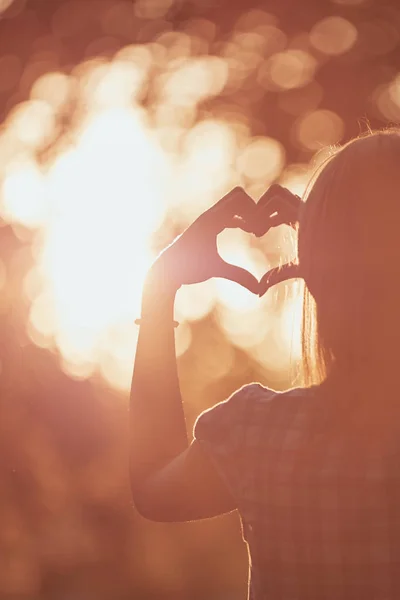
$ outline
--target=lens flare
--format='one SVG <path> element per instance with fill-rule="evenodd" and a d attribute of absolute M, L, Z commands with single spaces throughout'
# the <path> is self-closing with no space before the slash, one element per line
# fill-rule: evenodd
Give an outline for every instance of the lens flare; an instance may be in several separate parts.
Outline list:
<path fill-rule="evenodd" d="M 76 66 L 70 75 L 53 71 L 39 77 L 32 87 L 30 99 L 16 107 L 7 118 L 0 139 L 3 182 L 0 207 L 3 220 L 38 233 L 33 249 L 35 264 L 25 281 L 24 292 L 31 306 L 27 330 L 34 344 L 59 352 L 62 367 L 72 378 L 86 378 L 98 371 L 113 387 L 125 390 L 129 387 L 138 333 L 133 322 L 140 314 L 142 288 L 147 270 L 156 255 L 153 248 L 154 234 L 165 230 L 165 223 L 169 223 L 175 235 L 245 177 L 248 191 L 261 190 L 285 170 L 285 151 L 277 141 L 267 137 L 252 138 L 249 127 L 238 127 L 240 116 L 222 120 L 212 114 L 202 115 L 199 106 L 204 99 L 221 95 L 228 81 L 229 62 L 225 56 L 190 57 L 190 48 L 182 55 L 181 39 L 171 33 L 160 36 L 160 42 L 122 47 L 111 61 L 101 58 L 89 59 Z M 220 325 L 230 341 L 252 351 L 260 345 L 260 331 L 268 331 L 269 326 L 243 332 L 234 325 L 236 314 L 249 315 L 258 324 L 259 299 L 231 282 L 217 280 L 179 291 L 176 304 L 176 317 L 183 323 L 175 342 L 178 356 L 187 351 L 192 341 L 190 322 L 205 318 L 214 309 L 220 316 Z M 220 246 L 223 257 L 250 270 L 259 278 L 270 265 L 264 251 L 264 243 L 242 232 L 225 232 Z M 74 97 L 74 112 L 66 134 L 60 137 L 60 118 Z M 258 52 L 260 36 L 238 40 Z M 148 106 L 140 102 L 148 91 L 152 76 L 154 97 Z M 266 358 L 272 365 L 285 364 L 282 352 Z M 52 150 L 39 159 L 38 152 L 50 142 Z M 159 75 L 151 75 L 156 65 Z"/>

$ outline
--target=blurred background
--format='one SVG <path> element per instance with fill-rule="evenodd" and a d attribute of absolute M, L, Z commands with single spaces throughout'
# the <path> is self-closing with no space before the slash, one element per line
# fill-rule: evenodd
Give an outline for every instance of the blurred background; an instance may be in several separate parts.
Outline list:
<path fill-rule="evenodd" d="M 256 199 L 275 181 L 301 195 L 313 170 L 333 146 L 371 128 L 395 124 L 400 119 L 400 7 L 396 0 L 269 0 L 0 0 L 0 379 L 0 598 L 23 600 L 238 599 L 246 596 L 247 553 L 241 537 L 237 514 L 202 522 L 170 525 L 146 522 L 132 509 L 128 478 L 128 394 L 137 337 L 134 321 L 139 315 L 141 290 L 146 270 L 158 252 L 206 208 L 239 183 Z M 189 427 L 201 411 L 226 397 L 240 385 L 256 380 L 280 390 L 295 384 L 300 355 L 301 283 L 282 283 L 260 300 L 231 282 L 214 280 L 179 290 L 175 314 L 181 324 L 175 333 L 181 385 Z M 220 255 L 258 275 L 295 255 L 296 239 L 292 229 L 283 226 L 258 239 L 235 229 L 219 236 Z"/>

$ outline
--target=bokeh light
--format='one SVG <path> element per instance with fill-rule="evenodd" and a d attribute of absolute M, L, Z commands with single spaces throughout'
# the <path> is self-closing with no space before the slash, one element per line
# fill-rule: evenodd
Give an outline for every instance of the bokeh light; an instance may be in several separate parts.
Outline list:
<path fill-rule="evenodd" d="M 98 59 L 83 62 L 75 68 L 72 77 L 60 72 L 50 72 L 39 77 L 32 87 L 29 100 L 19 104 L 7 117 L 5 133 L 27 152 L 27 159 L 7 167 L 2 194 L 2 218 L 40 232 L 40 243 L 34 273 L 28 276 L 27 293 L 32 306 L 29 327 L 30 338 L 41 347 L 56 347 L 61 354 L 63 368 L 71 376 L 84 379 L 99 370 L 111 385 L 124 389 L 129 386 L 136 335 L 118 335 L 117 330 L 128 331 L 140 309 L 140 295 L 146 271 L 155 255 L 150 250 L 152 234 L 169 213 L 182 224 L 188 224 L 242 178 L 252 190 L 264 189 L 280 175 L 285 165 L 285 149 L 276 139 L 260 136 L 251 138 L 247 129 L 237 134 L 234 124 L 210 118 L 196 119 L 199 103 L 222 92 L 228 76 L 228 64 L 219 56 L 177 59 L 175 53 L 169 57 L 157 79 L 157 98 L 152 117 L 136 102 L 153 66 L 151 50 L 145 45 L 121 49 L 113 61 Z M 177 311 L 185 321 L 203 319 L 220 300 L 225 311 L 243 310 L 255 303 L 248 293 L 225 281 L 215 286 L 204 286 L 203 290 L 183 292 L 177 303 Z M 45 164 L 37 164 L 31 152 L 47 145 L 58 133 L 58 116 L 70 100 L 72 92 L 76 95 L 77 119 L 67 141 L 52 153 Z M 249 252 L 250 235 L 245 235 L 230 245 L 231 260 L 236 263 Z M 182 354 L 190 345 L 190 329 L 184 325 L 179 337 L 178 350 Z M 258 45 L 259 37 L 246 41 L 251 48 Z M 268 267 L 265 261 L 257 276 Z"/>
<path fill-rule="evenodd" d="M 14 0 L 0 0 L 0 14 L 5 11 L 13 4 Z"/>
<path fill-rule="evenodd" d="M 307 52 L 302 50 L 288 50 L 273 54 L 267 62 L 263 64 L 259 74 L 259 82 L 267 89 L 278 89 L 287 90 L 304 86 L 313 79 L 317 63 L 313 56 Z"/>
<path fill-rule="evenodd" d="M 319 21 L 313 28 L 310 33 L 310 42 L 316 49 L 326 54 L 333 55 L 338 55 L 348 51 L 356 42 L 358 33 L 356 28 L 350 21 L 338 16 L 332 16 Z"/>
<path fill-rule="evenodd" d="M 278 106 L 295 120 L 290 134 L 295 146 L 310 154 L 343 139 L 344 123 L 336 112 L 322 108 L 323 88 L 317 81 L 319 60 L 314 52 L 334 56 L 347 52 L 357 41 L 357 30 L 351 22 L 339 16 L 324 17 L 312 27 L 308 37 L 303 33 L 290 40 L 274 15 L 259 9 L 249 9 L 237 18 L 230 36 L 219 37 L 215 23 L 205 18 L 190 18 L 179 31 L 173 30 L 167 17 L 172 1 L 154 0 L 127 5 L 124 1 L 108 6 L 97 16 L 103 33 L 68 72 L 56 67 L 57 59 L 51 51 L 39 50 L 29 72 L 24 68 L 25 87 L 29 85 L 29 98 L 17 103 L 8 113 L 0 137 L 3 178 L 1 204 L 2 216 L 15 227 L 22 226 L 36 233 L 35 265 L 26 280 L 25 290 L 31 306 L 28 333 L 36 345 L 59 351 L 64 369 L 73 378 L 87 378 L 98 372 L 113 386 L 124 391 L 129 386 L 137 335 L 132 325 L 140 310 L 140 295 L 147 268 L 156 255 L 152 246 L 153 237 L 167 219 L 180 231 L 233 186 L 241 183 L 257 199 L 273 181 L 280 181 L 301 196 L 310 172 L 307 164 L 289 164 L 284 145 L 272 135 L 252 133 L 246 114 L 228 100 L 243 87 L 248 90 L 241 102 L 257 102 L 264 94 L 279 93 Z M 191 347 L 191 323 L 204 319 L 218 308 L 221 326 L 227 338 L 260 360 L 261 330 L 282 331 L 282 302 L 270 303 L 268 326 L 242 330 L 237 323 L 238 310 L 258 324 L 260 310 L 253 296 L 233 283 L 220 280 L 178 292 L 176 312 L 183 325 L 177 338 L 177 352 L 181 356 Z M 259 277 L 279 259 L 279 253 L 293 251 L 295 241 L 285 242 L 285 232 L 271 232 L 261 241 L 239 232 L 226 232 L 218 244 L 228 261 L 245 265 Z M 53 33 L 61 40 L 78 34 L 95 18 L 88 8 L 70 0 L 57 8 L 51 22 Z M 23 72 L 19 58 L 11 53 L 0 58 L 0 86 L 4 92 L 12 87 Z M 264 366 L 269 369 L 285 369 L 289 363 L 290 341 L 287 334 L 276 352 L 264 355 Z M 116 36 L 126 36 L 128 27 L 140 29 L 141 43 L 115 44 Z M 384 92 L 391 105 L 398 105 L 396 77 Z M 375 36 L 378 51 L 383 52 L 383 43 L 376 29 L 364 27 L 363 35 Z M 64 123 L 66 114 L 73 115 L 66 130 Z M 215 109 L 202 110 L 214 100 Z M 376 102 L 383 112 L 381 98 Z M 269 248 L 279 246 L 269 255 Z"/>
<path fill-rule="evenodd" d="M 329 110 L 321 109 L 306 114 L 299 118 L 295 126 L 294 131 L 295 140 L 302 146 L 308 149 L 316 151 L 326 146 L 338 143 L 342 139 L 344 131 L 344 127 L 342 119 L 336 114 Z"/>
<path fill-rule="evenodd" d="M 266 186 L 274 181 L 280 174 L 285 163 L 285 152 L 283 146 L 277 140 L 265 137 L 259 139 L 255 138 L 247 145 L 239 155 L 237 161 L 237 167 L 239 174 L 251 181 L 261 181 Z"/>

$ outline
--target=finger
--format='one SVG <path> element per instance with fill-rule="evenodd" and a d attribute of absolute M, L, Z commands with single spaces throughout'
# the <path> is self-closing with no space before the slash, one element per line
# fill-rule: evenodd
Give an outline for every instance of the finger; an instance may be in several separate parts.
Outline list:
<path fill-rule="evenodd" d="M 258 219 L 254 219 L 253 227 L 253 231 L 256 236 L 260 237 L 264 235 L 273 227 L 288 223 L 287 213 L 283 212 L 274 210 L 274 207 L 270 207 L 270 205 L 268 205 L 262 209 L 258 211 L 257 218 Z"/>
<path fill-rule="evenodd" d="M 258 209 L 257 213 L 257 217 L 260 210 L 267 216 L 270 216 L 277 212 L 285 217 L 284 223 L 292 225 L 298 221 L 300 209 L 302 202 L 300 197 L 294 194 L 287 189 L 282 187 L 277 184 L 274 184 L 260 198 L 257 204 Z"/>
<path fill-rule="evenodd" d="M 287 216 L 283 215 L 282 215 L 278 214 L 274 215 L 269 218 L 269 228 L 276 227 L 280 225 L 285 224 L 294 228 L 296 227 L 297 221 L 291 221 Z"/>
<path fill-rule="evenodd" d="M 262 297 L 270 288 L 278 283 L 294 278 L 298 278 L 301 277 L 300 269 L 298 264 L 289 263 L 272 269 L 265 274 L 262 278 L 259 284 L 259 296 Z"/>
<path fill-rule="evenodd" d="M 228 220 L 224 227 L 225 229 L 238 228 L 246 232 L 250 233 L 254 233 L 252 224 L 248 222 L 244 219 L 240 217 L 236 216 L 235 216 L 231 218 L 233 219 Z"/>
<path fill-rule="evenodd" d="M 257 203 L 258 207 L 263 207 L 267 206 L 272 199 L 288 204 L 295 209 L 299 208 L 301 201 L 300 197 L 296 195 L 286 188 L 285 188 L 278 184 L 272 184 L 267 190 L 259 199 Z"/>
<path fill-rule="evenodd" d="M 244 212 L 254 210 L 256 203 L 241 186 L 236 186 L 209 210 L 217 212 L 223 211 L 233 215 L 245 216 L 240 213 Z"/>
<path fill-rule="evenodd" d="M 278 198 L 278 199 L 283 195 L 282 193 L 284 189 L 283 187 L 277 184 L 274 184 L 269 187 L 259 199 L 257 203 L 258 207 L 264 207 L 268 205 L 272 199 L 273 198 Z"/>
<path fill-rule="evenodd" d="M 215 231 L 219 232 L 223 230 L 233 217 L 237 216 L 247 220 L 254 216 L 257 206 L 254 200 L 246 193 L 244 189 L 240 187 L 237 187 L 232 190 L 203 215 Z"/>
<path fill-rule="evenodd" d="M 258 204 L 257 218 L 261 212 L 266 215 L 273 215 L 276 211 L 283 215 L 285 215 L 286 221 L 297 221 L 300 207 L 301 199 L 297 197 L 292 198 L 280 196 L 271 196 L 267 203 Z"/>
<path fill-rule="evenodd" d="M 269 216 L 269 211 L 265 211 L 265 215 L 261 211 L 253 227 L 253 232 L 257 237 L 261 237 L 265 235 L 271 228 L 279 226 L 283 224 L 290 225 L 287 215 L 279 213 Z"/>
<path fill-rule="evenodd" d="M 298 217 L 298 208 L 293 206 L 287 199 L 273 196 L 266 205 L 259 205 L 253 228 L 254 234 L 259 237 L 266 234 L 269 229 L 284 224 L 294 227 L 296 225 Z"/>
<path fill-rule="evenodd" d="M 250 273 L 246 270 L 240 267 L 231 264 L 221 260 L 220 265 L 215 276 L 220 277 L 237 283 L 249 290 L 251 292 L 257 295 L 259 294 L 259 283 L 257 279 Z"/>

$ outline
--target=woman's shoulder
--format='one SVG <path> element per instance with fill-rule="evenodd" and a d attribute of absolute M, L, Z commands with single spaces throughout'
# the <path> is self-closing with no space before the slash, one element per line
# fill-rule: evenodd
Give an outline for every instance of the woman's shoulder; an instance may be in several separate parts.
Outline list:
<path fill-rule="evenodd" d="M 254 382 L 243 386 L 235 392 L 232 395 L 226 402 L 234 402 L 238 403 L 251 401 L 265 403 L 291 401 L 298 401 L 302 399 L 308 399 L 315 396 L 316 391 L 316 387 L 293 387 L 282 390 L 277 390 L 271 387 L 268 387 L 257 382 Z"/>
<path fill-rule="evenodd" d="M 198 418 L 195 425 L 196 435 L 201 437 L 202 432 L 214 430 L 216 435 L 220 435 L 224 431 L 232 431 L 236 428 L 241 428 L 251 421 L 269 413 L 287 409 L 295 403 L 299 405 L 314 395 L 315 390 L 311 388 L 294 387 L 286 390 L 279 391 L 256 382 L 252 382 L 243 386 L 237 390 L 228 398 L 202 413 Z"/>

